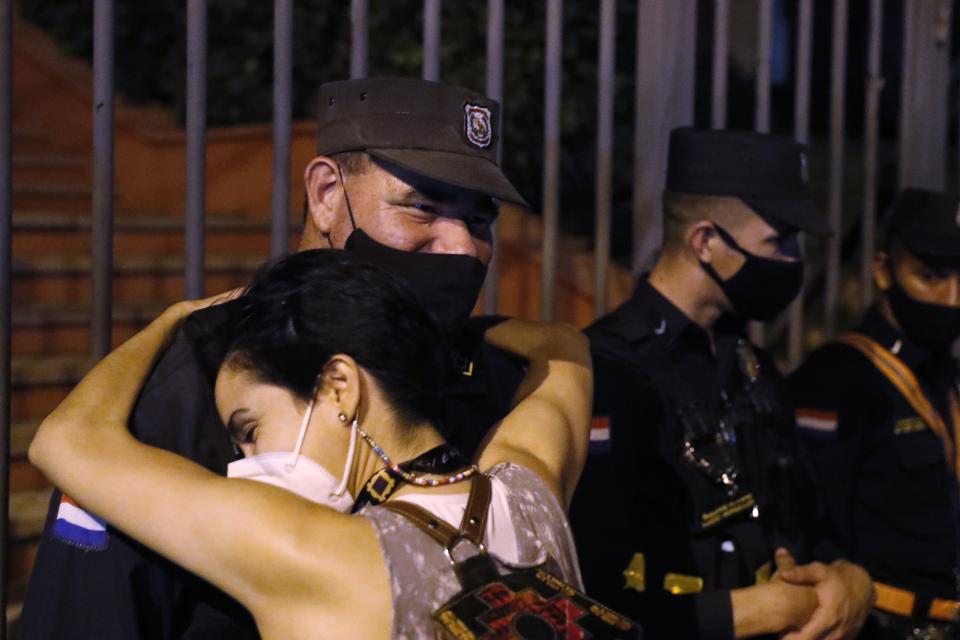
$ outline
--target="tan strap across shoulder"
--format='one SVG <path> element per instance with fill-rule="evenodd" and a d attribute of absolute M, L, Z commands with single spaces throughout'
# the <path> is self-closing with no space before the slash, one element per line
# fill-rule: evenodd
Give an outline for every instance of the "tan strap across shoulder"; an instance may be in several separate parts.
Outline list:
<path fill-rule="evenodd" d="M 898 390 L 904 398 L 929 427 L 942 441 L 946 458 L 958 478 L 960 478 L 960 442 L 957 437 L 960 433 L 960 402 L 956 390 L 951 389 L 949 393 L 949 402 L 951 413 L 951 424 L 947 423 L 929 400 L 912 370 L 896 355 L 868 336 L 855 332 L 849 332 L 836 338 L 835 341 L 850 346 L 864 355 Z"/>

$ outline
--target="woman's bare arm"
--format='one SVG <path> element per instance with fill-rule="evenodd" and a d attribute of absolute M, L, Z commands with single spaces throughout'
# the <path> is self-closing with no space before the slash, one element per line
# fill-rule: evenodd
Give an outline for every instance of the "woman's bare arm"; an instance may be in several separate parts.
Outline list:
<path fill-rule="evenodd" d="M 526 358 L 529 364 L 527 373 L 516 393 L 514 408 L 491 433 L 479 457 L 480 466 L 485 469 L 504 461 L 518 462 L 538 473 L 555 492 L 562 504 L 568 507 L 586 457 L 592 401 L 592 372 L 587 338 L 570 326 L 509 320 L 487 331 L 487 340 L 497 346 Z"/>
<path fill-rule="evenodd" d="M 233 595 L 256 614 L 284 593 L 294 598 L 312 597 L 319 605 L 328 594 L 319 592 L 333 584 L 323 576 L 346 575 L 363 553 L 378 558 L 375 536 L 365 522 L 352 519 L 281 490 L 255 482 L 224 479 L 179 456 L 139 443 L 129 434 L 126 424 L 139 390 L 157 356 L 169 340 L 180 320 L 196 307 L 195 303 L 179 304 L 166 311 L 157 320 L 100 362 L 42 424 L 29 450 L 30 459 L 65 493 L 130 535 Z M 322 554 L 323 541 L 352 540 L 335 554 Z"/>

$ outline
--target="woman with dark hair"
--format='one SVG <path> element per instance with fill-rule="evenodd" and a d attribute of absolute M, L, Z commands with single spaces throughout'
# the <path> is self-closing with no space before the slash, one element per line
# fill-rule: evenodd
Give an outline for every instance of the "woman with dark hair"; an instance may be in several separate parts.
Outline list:
<path fill-rule="evenodd" d="M 541 566 L 579 588 L 580 578 L 565 514 L 586 455 L 591 401 L 591 374 L 586 340 L 571 328 L 510 320 L 488 331 L 487 340 L 526 359 L 530 365 L 513 411 L 492 429 L 473 466 L 444 445 L 439 407 L 443 358 L 438 330 L 405 287 L 386 274 L 339 251 L 305 251 L 286 258 L 259 277 L 238 301 L 245 311 L 215 385 L 217 410 L 246 457 L 230 465 L 228 476 L 258 482 L 222 478 L 185 459 L 137 442 L 125 425 L 142 383 L 180 321 L 194 310 L 223 299 L 178 303 L 99 363 L 43 423 L 30 449 L 30 459 L 64 492 L 123 531 L 231 594 L 251 611 L 264 638 L 408 638 L 435 637 L 430 615 L 458 592 L 461 586 L 443 547 L 397 510 L 398 502 L 421 507 L 431 514 L 426 529 L 471 522 L 499 568 Z M 464 518 L 477 509 L 468 499 L 472 487 L 489 486 L 489 507 L 482 518 Z M 356 515 L 348 515 L 359 497 L 363 504 Z"/>

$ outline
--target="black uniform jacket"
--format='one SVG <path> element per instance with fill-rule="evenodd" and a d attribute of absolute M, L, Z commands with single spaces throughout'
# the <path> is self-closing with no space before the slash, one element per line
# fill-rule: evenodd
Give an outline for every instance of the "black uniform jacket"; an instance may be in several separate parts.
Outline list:
<path fill-rule="evenodd" d="M 60 500 L 59 492 L 54 492 L 17 635 L 23 640 L 95 638 L 99 640 L 162 639 L 173 638 L 238 639 L 258 637 L 252 618 L 237 602 L 111 528 L 105 551 L 90 551 L 71 546 L 53 533 Z M 230 303 L 192 314 L 147 380 L 131 418 L 130 429 L 143 442 L 181 454 L 218 473 L 225 474 L 227 464 L 238 457 L 215 408 L 211 389 L 235 320 L 237 305 Z M 490 322 L 486 319 L 475 319 L 464 333 L 463 345 L 471 355 L 458 357 L 448 379 L 445 420 L 450 441 L 470 455 L 489 427 L 505 415 L 524 371 L 508 354 L 482 343 L 482 331 Z"/>
<path fill-rule="evenodd" d="M 801 508 L 799 472 L 794 468 L 797 441 L 791 414 L 781 403 L 778 375 L 770 358 L 749 346 L 740 323 L 722 319 L 715 328 L 715 352 L 706 333 L 644 280 L 629 301 L 588 329 L 595 368 L 594 417 L 588 461 L 572 505 L 571 516 L 587 592 L 642 623 L 649 638 L 732 638 L 733 626 L 729 589 L 751 585 L 768 578 L 773 545 L 786 544 L 798 553 L 802 550 L 797 510 Z M 735 487 L 723 485 L 723 470 L 736 472 Z M 693 446 L 689 459 L 685 453 L 687 442 Z"/>
<path fill-rule="evenodd" d="M 956 480 L 947 464 L 942 442 L 910 406 L 894 385 L 860 352 L 847 345 L 832 342 L 814 352 L 787 381 L 797 409 L 797 423 L 809 451 L 831 518 L 821 526 L 825 534 L 824 553 L 842 554 L 866 568 L 875 580 L 932 597 L 958 599 L 953 569 L 957 566 Z M 916 375 L 930 401 L 949 425 L 947 391 L 956 376 L 946 352 L 939 359 L 914 344 L 873 309 L 856 329 L 896 354 Z"/>

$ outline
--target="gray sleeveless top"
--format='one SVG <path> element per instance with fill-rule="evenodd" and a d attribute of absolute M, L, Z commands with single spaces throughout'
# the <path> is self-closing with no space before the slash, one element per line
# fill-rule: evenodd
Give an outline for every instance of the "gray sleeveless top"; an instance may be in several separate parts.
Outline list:
<path fill-rule="evenodd" d="M 359 513 L 373 523 L 390 576 L 393 607 L 392 638 L 405 640 L 434 639 L 436 635 L 430 615 L 462 589 L 440 545 L 404 517 L 381 507 L 366 506 Z M 568 520 L 555 496 L 538 476 L 526 468 L 504 462 L 492 468 L 487 474 L 503 482 L 507 490 L 507 500 L 519 552 L 519 562 L 515 565 L 498 562 L 501 572 L 506 573 L 511 568 L 525 568 L 542 564 L 545 569 L 583 591 L 583 586 Z"/>

